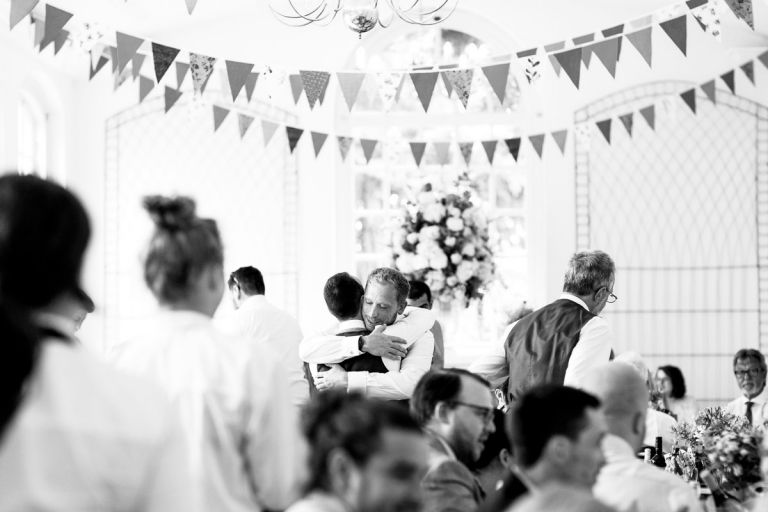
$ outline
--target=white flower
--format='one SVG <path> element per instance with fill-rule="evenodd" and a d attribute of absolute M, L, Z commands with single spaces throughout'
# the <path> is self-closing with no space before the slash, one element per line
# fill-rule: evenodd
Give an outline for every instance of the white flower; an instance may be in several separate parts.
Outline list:
<path fill-rule="evenodd" d="M 463 231 L 463 235 L 466 237 L 468 237 L 472 236 L 472 231 L 469 227 L 465 227 Z"/>
<path fill-rule="evenodd" d="M 460 263 L 457 268 L 456 273 L 456 277 L 460 282 L 464 283 L 474 276 L 477 269 L 477 263 L 473 261 L 469 261 L 465 260 Z"/>
<path fill-rule="evenodd" d="M 414 270 L 420 270 L 428 267 L 429 265 L 428 259 L 424 255 L 420 254 L 417 254 L 413 256 L 411 264 Z"/>
<path fill-rule="evenodd" d="M 428 222 L 437 223 L 441 222 L 444 216 L 445 216 L 446 210 L 444 206 L 438 202 L 434 202 L 424 207 L 422 214 L 424 220 Z"/>
<path fill-rule="evenodd" d="M 444 252 L 441 251 L 430 255 L 429 260 L 429 267 L 440 270 L 444 269 L 448 264 L 448 258 Z"/>
<path fill-rule="evenodd" d="M 462 214 L 462 216 L 464 220 L 468 220 L 471 218 L 473 209 L 471 208 L 467 208 Z"/>
<path fill-rule="evenodd" d="M 449 217 L 446 223 L 447 228 L 451 231 L 456 231 L 454 232 L 461 231 L 464 227 L 464 222 L 460 218 L 454 217 Z"/>
<path fill-rule="evenodd" d="M 435 292 L 439 292 L 444 287 L 445 283 L 445 277 L 441 271 L 437 270 L 432 270 L 425 275 L 425 279 L 431 290 Z"/>
<path fill-rule="evenodd" d="M 427 257 L 431 254 L 437 251 L 440 251 L 440 248 L 434 240 L 429 239 L 421 242 L 416 246 L 416 250 L 417 254 L 423 255 Z"/>
<path fill-rule="evenodd" d="M 418 194 L 418 201 L 421 205 L 425 206 L 429 204 L 433 203 L 437 201 L 437 195 L 433 192 L 422 192 Z"/>
<path fill-rule="evenodd" d="M 411 232 L 413 233 L 409 233 L 406 237 L 407 242 L 411 244 L 416 244 L 419 240 L 419 233 L 415 233 Z"/>
<path fill-rule="evenodd" d="M 462 257 L 459 253 L 452 253 L 450 258 L 451 262 L 455 265 L 457 265 L 461 262 L 463 258 Z"/>
<path fill-rule="evenodd" d="M 459 217 L 461 216 L 461 212 L 458 208 L 451 206 L 448 210 L 449 215 L 455 217 Z"/>
<path fill-rule="evenodd" d="M 420 243 L 434 243 L 434 240 L 438 239 L 440 235 L 440 228 L 437 226 L 425 226 L 420 229 L 418 236 Z"/>
<path fill-rule="evenodd" d="M 455 237 L 449 236 L 444 240 L 444 244 L 449 247 L 450 247 L 454 246 L 456 242 L 456 238 Z"/>
<path fill-rule="evenodd" d="M 462 254 L 468 256 L 468 257 L 472 257 L 476 254 L 476 249 L 474 245 L 470 243 L 464 245 L 462 249 Z"/>
<path fill-rule="evenodd" d="M 446 279 L 446 284 L 450 287 L 454 287 L 457 283 L 458 285 L 458 280 L 455 276 L 451 276 Z"/>
<path fill-rule="evenodd" d="M 414 271 L 413 261 L 414 257 L 413 253 L 406 252 L 400 255 L 396 260 L 396 267 L 403 273 L 410 273 Z"/>

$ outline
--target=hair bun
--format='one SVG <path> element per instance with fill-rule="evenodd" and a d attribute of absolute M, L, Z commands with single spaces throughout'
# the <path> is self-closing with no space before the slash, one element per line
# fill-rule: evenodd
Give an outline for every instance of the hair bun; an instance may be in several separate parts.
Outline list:
<path fill-rule="evenodd" d="M 193 224 L 196 218 L 196 205 L 194 200 L 188 197 L 168 197 L 156 195 L 154 196 L 148 196 L 143 199 L 143 206 L 148 212 L 152 220 L 157 228 L 169 231 L 175 231 L 187 228 Z"/>

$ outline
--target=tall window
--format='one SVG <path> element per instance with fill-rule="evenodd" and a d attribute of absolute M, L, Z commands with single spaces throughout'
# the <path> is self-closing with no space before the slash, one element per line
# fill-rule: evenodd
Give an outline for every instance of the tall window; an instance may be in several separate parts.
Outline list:
<path fill-rule="evenodd" d="M 18 150 L 17 161 L 18 171 L 22 174 L 36 174 L 42 177 L 47 177 L 48 117 L 41 104 L 28 94 L 21 93 L 18 104 Z"/>

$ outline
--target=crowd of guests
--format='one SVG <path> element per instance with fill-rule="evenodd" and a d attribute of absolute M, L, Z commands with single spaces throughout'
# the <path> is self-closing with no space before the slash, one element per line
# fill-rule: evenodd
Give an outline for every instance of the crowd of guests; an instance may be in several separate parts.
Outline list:
<path fill-rule="evenodd" d="M 679 367 L 663 365 L 652 374 L 638 353 L 615 354 L 610 326 L 599 314 L 614 296 L 615 265 L 607 253 L 592 251 L 574 254 L 565 276 L 562 297 L 511 324 L 496 353 L 478 360 L 468 369 L 446 368 L 442 331 L 431 310 L 430 288 L 386 266 L 372 271 L 364 285 L 346 272 L 330 276 L 323 290 L 324 303 L 337 322 L 323 332 L 304 336 L 295 319 L 269 302 L 263 275 L 255 267 L 241 267 L 225 278 L 223 244 L 215 220 L 198 217 L 193 199 L 147 196 L 143 205 L 155 225 L 144 258 L 144 280 L 159 306 L 135 337 L 115 345 L 106 358 L 89 353 L 75 338 L 80 322 L 95 307 L 80 285 L 80 273 L 90 237 L 89 219 L 80 201 L 66 189 L 34 176 L 0 176 L 0 470 L 0 511 L 124 510 L 346 512 L 393 511 L 689 511 L 703 510 L 698 494 L 678 476 L 645 463 L 637 456 L 658 437 L 671 441 L 671 425 L 693 419 L 697 411 Z M 743 349 L 734 356 L 734 374 L 743 394 L 726 407 L 758 427 L 768 420 L 765 359 L 757 349 Z M 231 298 L 235 311 L 213 319 L 226 292 Z"/>

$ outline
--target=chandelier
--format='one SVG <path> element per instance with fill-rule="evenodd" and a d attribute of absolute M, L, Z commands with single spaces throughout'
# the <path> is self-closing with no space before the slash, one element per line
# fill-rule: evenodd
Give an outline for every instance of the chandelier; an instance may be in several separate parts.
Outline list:
<path fill-rule="evenodd" d="M 458 0 L 278 0 L 282 7 L 270 7 L 279 20 L 290 26 L 306 26 L 314 23 L 326 25 L 333 21 L 340 12 L 345 25 L 361 37 L 362 33 L 370 31 L 377 25 L 387 27 L 396 17 L 410 24 L 425 25 L 434 25 L 444 20 L 452 14 L 458 4 Z"/>

